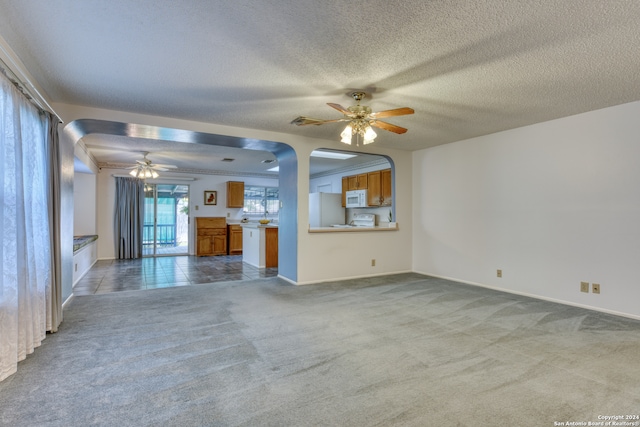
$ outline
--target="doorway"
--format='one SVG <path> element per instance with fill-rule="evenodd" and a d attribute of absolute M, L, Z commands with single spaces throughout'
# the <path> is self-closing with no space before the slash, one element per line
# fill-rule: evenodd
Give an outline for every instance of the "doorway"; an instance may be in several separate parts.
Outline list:
<path fill-rule="evenodd" d="M 143 257 L 188 255 L 189 247 L 189 185 L 181 184 L 152 184 L 146 183 L 145 188 L 144 219 L 143 246 Z"/>

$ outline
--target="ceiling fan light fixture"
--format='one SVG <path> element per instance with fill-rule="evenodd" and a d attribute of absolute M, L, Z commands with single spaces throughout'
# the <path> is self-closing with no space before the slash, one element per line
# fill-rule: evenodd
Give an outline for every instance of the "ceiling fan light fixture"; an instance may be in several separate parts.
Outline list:
<path fill-rule="evenodd" d="M 342 139 L 341 140 L 343 143 L 351 145 L 352 144 L 352 140 L 353 128 L 351 124 L 348 124 L 340 135 Z"/>
<path fill-rule="evenodd" d="M 373 143 L 375 139 L 377 136 L 376 132 L 370 127 L 372 126 L 367 125 L 366 129 L 363 136 L 363 144 L 367 145 L 365 144 Z"/>
<path fill-rule="evenodd" d="M 138 165 L 137 167 L 131 170 L 129 174 L 135 178 L 144 179 L 152 178 L 154 179 L 159 177 L 158 173 L 150 167 L 145 165 Z"/>

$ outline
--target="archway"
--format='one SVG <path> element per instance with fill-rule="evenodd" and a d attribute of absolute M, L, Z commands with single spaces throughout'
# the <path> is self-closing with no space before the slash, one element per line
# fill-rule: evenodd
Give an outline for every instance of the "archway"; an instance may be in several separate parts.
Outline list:
<path fill-rule="evenodd" d="M 63 159 L 63 164 L 73 163 L 73 147 L 82 137 L 92 134 L 102 134 L 136 138 L 143 138 L 176 142 L 223 146 L 254 150 L 270 151 L 277 158 L 280 169 L 279 174 L 280 198 L 281 203 L 278 241 L 279 251 L 279 276 L 295 283 L 298 275 L 297 268 L 297 246 L 298 172 L 298 160 L 294 149 L 285 143 L 255 139 L 230 136 L 155 126 L 91 119 L 79 119 L 71 122 L 64 127 L 64 133 L 72 147 L 64 151 L 63 156 L 67 157 L 71 155 L 71 159 Z M 72 239 L 73 231 L 64 227 L 62 239 Z M 63 185 L 63 193 L 71 192 L 70 198 L 74 197 L 72 182 L 70 186 Z M 70 211 L 74 211 L 72 203 Z M 69 210 L 68 203 L 65 210 Z"/>

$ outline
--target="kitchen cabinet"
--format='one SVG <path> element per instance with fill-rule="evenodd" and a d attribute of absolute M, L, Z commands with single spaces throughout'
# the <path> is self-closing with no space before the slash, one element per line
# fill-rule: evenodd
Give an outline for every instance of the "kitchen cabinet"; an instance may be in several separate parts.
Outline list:
<path fill-rule="evenodd" d="M 351 190 L 366 189 L 367 191 L 368 206 L 391 206 L 392 202 L 392 179 L 391 168 L 361 174 L 342 177 L 342 206 L 346 207 L 346 192 Z"/>
<path fill-rule="evenodd" d="M 392 203 L 392 176 L 391 169 L 385 169 L 381 171 L 381 181 L 382 199 L 385 206 L 390 206 Z"/>
<path fill-rule="evenodd" d="M 278 267 L 278 228 L 265 228 L 265 268 L 271 268 Z"/>
<path fill-rule="evenodd" d="M 385 169 L 368 173 L 368 192 L 367 190 L 368 206 L 389 206 L 392 204 L 391 183 L 391 169 Z"/>
<path fill-rule="evenodd" d="M 243 233 L 241 225 L 237 224 L 229 224 L 227 227 L 228 251 L 228 255 L 235 255 L 242 254 L 243 246 Z"/>
<path fill-rule="evenodd" d="M 227 251 L 227 230 L 226 219 L 223 217 L 196 217 L 196 225 L 195 229 L 196 237 L 196 256 L 205 256 L 226 255 Z"/>
<path fill-rule="evenodd" d="M 342 177 L 342 207 L 346 207 L 346 192 L 348 189 L 348 177 L 344 176 L 346 177 Z"/>
<path fill-rule="evenodd" d="M 232 181 L 227 181 L 227 208 L 244 208 L 244 182 Z"/>
<path fill-rule="evenodd" d="M 360 174 L 348 177 L 348 190 L 352 190 L 367 189 L 368 187 L 368 173 L 363 173 L 365 174 Z"/>

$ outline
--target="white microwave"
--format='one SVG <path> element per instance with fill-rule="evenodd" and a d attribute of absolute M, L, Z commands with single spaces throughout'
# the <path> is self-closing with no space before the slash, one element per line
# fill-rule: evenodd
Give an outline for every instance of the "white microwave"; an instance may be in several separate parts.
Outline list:
<path fill-rule="evenodd" d="M 368 206 L 367 197 L 367 190 L 351 190 L 346 192 L 345 196 L 346 202 L 346 208 L 353 208 L 366 207 Z"/>

